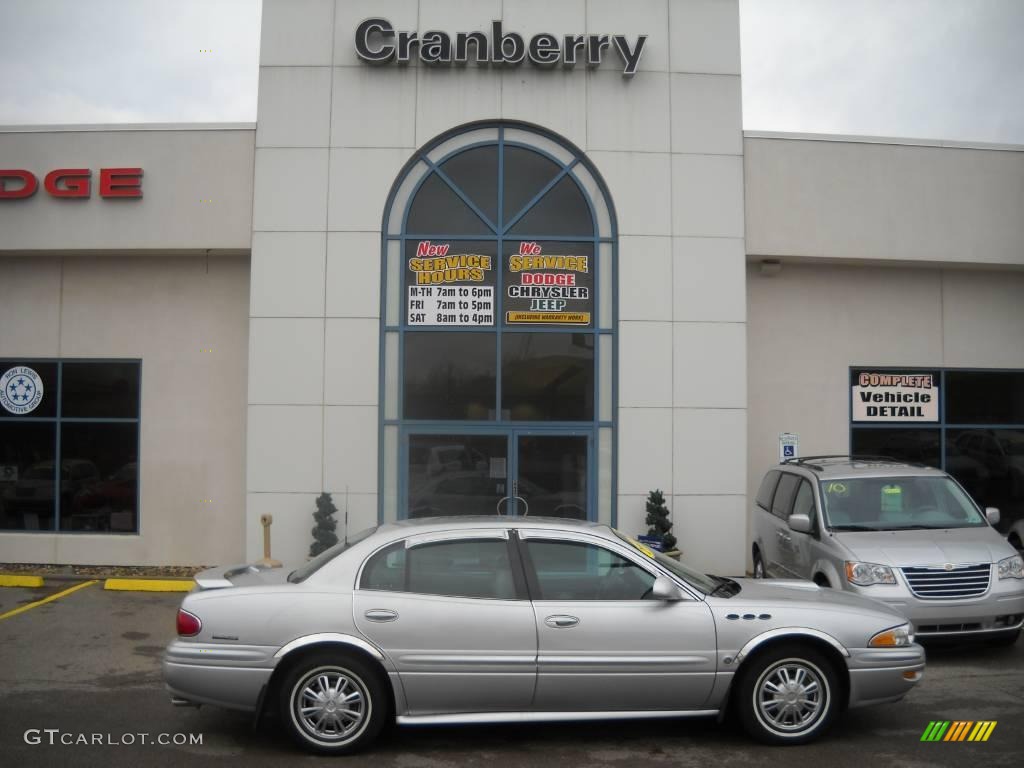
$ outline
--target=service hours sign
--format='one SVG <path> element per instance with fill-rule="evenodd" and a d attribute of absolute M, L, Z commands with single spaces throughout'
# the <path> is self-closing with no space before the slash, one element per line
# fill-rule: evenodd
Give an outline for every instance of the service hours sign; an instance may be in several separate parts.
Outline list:
<path fill-rule="evenodd" d="M 439 242 L 425 240 L 407 244 L 407 321 L 410 326 L 493 326 L 495 314 L 495 247 L 493 243 L 479 242 Z"/>

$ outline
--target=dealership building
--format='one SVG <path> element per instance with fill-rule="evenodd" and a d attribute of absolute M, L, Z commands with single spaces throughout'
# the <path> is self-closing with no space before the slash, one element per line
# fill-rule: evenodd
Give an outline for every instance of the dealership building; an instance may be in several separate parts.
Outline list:
<path fill-rule="evenodd" d="M 273 556 L 286 561 L 307 556 L 318 495 L 331 494 L 341 536 L 384 521 L 439 514 L 551 515 L 612 523 L 628 534 L 643 533 L 647 492 L 663 490 L 684 559 L 702 569 L 735 574 L 749 569 L 748 517 L 759 479 L 785 448 L 803 455 L 855 452 L 896 456 L 948 468 L 983 505 L 1000 507 L 1008 531 L 1024 507 L 1024 147 L 896 139 L 743 132 L 738 0 L 487 0 L 264 0 L 256 125 L 0 127 L 0 563 L 213 564 L 263 556 L 262 516 L 272 515 Z"/>

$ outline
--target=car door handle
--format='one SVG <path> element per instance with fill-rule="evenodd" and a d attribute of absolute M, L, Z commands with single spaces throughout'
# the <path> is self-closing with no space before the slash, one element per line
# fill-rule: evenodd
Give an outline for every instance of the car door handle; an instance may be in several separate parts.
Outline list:
<path fill-rule="evenodd" d="M 397 620 L 398 614 L 396 611 L 388 609 L 372 609 L 365 611 L 364 615 L 367 620 L 377 622 L 389 622 Z"/>
<path fill-rule="evenodd" d="M 554 615 L 546 618 L 544 623 L 548 626 L 554 628 L 565 628 L 575 626 L 579 624 L 579 619 L 576 617 L 568 615 Z"/>

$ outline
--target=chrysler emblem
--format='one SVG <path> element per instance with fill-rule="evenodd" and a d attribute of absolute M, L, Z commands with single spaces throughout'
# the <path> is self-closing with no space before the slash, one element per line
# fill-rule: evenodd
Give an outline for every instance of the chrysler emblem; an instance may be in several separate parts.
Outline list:
<path fill-rule="evenodd" d="M 951 571 L 954 569 L 954 565 L 951 563 L 948 563 L 944 564 L 944 569 L 947 571 Z"/>

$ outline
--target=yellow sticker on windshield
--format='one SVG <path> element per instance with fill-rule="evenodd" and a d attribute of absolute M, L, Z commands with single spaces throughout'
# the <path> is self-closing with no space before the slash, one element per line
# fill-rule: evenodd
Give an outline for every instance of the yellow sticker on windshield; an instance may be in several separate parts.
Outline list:
<path fill-rule="evenodd" d="M 642 544 L 638 541 L 634 539 L 629 537 L 625 537 L 628 542 L 638 550 L 649 558 L 654 559 L 654 554 L 652 550 Z"/>
<path fill-rule="evenodd" d="M 826 487 L 826 492 L 832 494 L 843 496 L 847 494 L 848 490 L 846 484 L 839 482 L 830 482 Z"/>
<path fill-rule="evenodd" d="M 903 504 L 902 501 L 902 488 L 898 485 L 887 485 L 882 487 L 881 492 L 881 512 L 886 513 L 898 513 L 902 511 Z"/>

